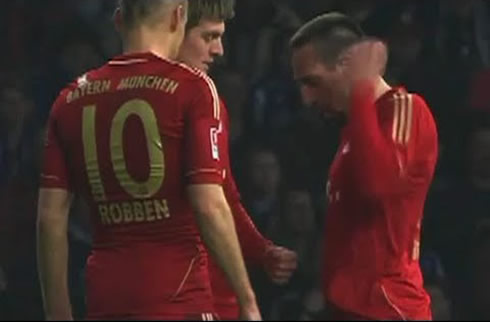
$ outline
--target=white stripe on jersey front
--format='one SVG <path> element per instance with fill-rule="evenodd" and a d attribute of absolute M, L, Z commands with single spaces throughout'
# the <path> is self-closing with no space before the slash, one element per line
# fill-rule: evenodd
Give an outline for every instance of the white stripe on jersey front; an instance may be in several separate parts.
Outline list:
<path fill-rule="evenodd" d="M 412 96 L 411 94 L 407 94 L 407 123 L 404 135 L 404 144 L 407 145 L 410 139 L 411 131 L 412 127 L 413 111 L 413 105 Z"/>

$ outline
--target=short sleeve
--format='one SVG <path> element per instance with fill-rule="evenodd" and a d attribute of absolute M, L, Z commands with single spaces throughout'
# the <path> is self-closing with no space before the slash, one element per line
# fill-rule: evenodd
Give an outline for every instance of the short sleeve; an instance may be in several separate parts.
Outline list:
<path fill-rule="evenodd" d="M 57 188 L 71 190 L 68 166 L 59 131 L 57 115 L 61 107 L 60 103 L 61 99 L 58 99 L 53 106 L 49 118 L 44 143 L 42 168 L 40 184 L 42 188 Z"/>
<path fill-rule="evenodd" d="M 211 79 L 203 75 L 201 79 L 196 84 L 195 92 L 190 104 L 187 108 L 185 129 L 186 168 L 185 166 L 187 182 L 191 184 L 199 184 L 206 183 L 223 184 L 223 164 L 220 147 L 222 147 L 223 134 L 224 130 L 221 120 L 221 106 L 215 85 Z"/>

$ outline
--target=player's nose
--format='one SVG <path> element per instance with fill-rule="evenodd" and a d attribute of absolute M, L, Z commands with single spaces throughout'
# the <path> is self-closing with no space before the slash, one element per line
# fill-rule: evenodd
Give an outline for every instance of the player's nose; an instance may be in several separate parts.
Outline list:
<path fill-rule="evenodd" d="M 221 39 L 216 39 L 212 44 L 210 48 L 210 52 L 212 57 L 220 56 L 218 57 L 220 57 L 224 55 L 224 48 Z"/>
<path fill-rule="evenodd" d="M 304 85 L 301 89 L 301 94 L 303 105 L 307 107 L 311 107 L 316 105 L 316 99 L 314 93 L 309 89 L 305 86 Z"/>

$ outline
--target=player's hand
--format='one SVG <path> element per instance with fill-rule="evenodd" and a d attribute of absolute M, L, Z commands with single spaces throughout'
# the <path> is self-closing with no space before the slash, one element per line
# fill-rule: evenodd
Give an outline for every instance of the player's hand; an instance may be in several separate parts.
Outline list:
<path fill-rule="evenodd" d="M 73 319 L 72 315 L 54 315 L 52 316 L 46 316 L 46 321 L 74 321 L 74 317 Z"/>
<path fill-rule="evenodd" d="M 382 41 L 372 38 L 367 38 L 353 45 L 347 49 L 343 56 L 346 66 L 346 73 L 353 83 L 369 81 L 374 81 L 378 77 L 383 75 L 386 68 L 388 57 L 388 53 L 387 46 Z"/>
<path fill-rule="evenodd" d="M 240 307 L 240 320 L 249 321 L 262 321 L 262 319 L 260 311 L 255 301 L 254 302 L 244 307 Z"/>
<path fill-rule="evenodd" d="M 283 247 L 275 246 L 271 246 L 267 251 L 266 258 L 266 262 L 265 269 L 271 280 L 275 283 L 281 285 L 286 284 L 290 279 L 297 267 L 297 254 L 293 251 L 290 250 Z"/>
<path fill-rule="evenodd" d="M 71 312 L 71 308 L 61 307 L 58 308 L 54 309 L 53 308 L 52 312 L 46 312 L 45 321 L 75 321 Z"/>

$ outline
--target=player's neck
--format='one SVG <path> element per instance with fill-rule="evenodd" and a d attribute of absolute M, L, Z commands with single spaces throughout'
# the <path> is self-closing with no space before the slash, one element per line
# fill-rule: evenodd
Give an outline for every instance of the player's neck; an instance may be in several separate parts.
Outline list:
<path fill-rule="evenodd" d="M 392 89 L 392 87 L 381 77 L 380 76 L 376 83 L 374 89 L 374 97 L 375 101 L 377 100 L 386 93 Z"/>
<path fill-rule="evenodd" d="M 124 53 L 126 54 L 139 53 L 150 52 L 159 57 L 165 59 L 175 59 L 176 51 L 173 45 L 173 41 L 171 35 L 164 35 L 160 34 L 156 35 L 154 33 L 146 32 L 140 30 L 136 30 L 128 34 L 124 43 Z"/>

